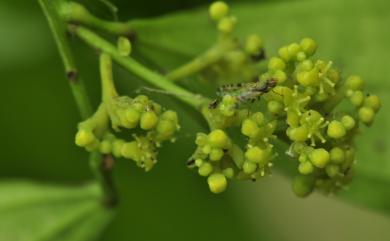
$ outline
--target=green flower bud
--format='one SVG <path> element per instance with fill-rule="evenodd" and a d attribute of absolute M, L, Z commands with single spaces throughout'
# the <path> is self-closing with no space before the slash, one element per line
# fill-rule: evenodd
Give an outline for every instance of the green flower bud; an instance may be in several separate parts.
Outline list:
<path fill-rule="evenodd" d="M 123 157 L 137 161 L 141 155 L 141 151 L 138 146 L 138 144 L 136 141 L 132 141 L 132 142 L 123 143 L 121 146 L 120 152 Z"/>
<path fill-rule="evenodd" d="M 248 161 L 255 163 L 259 163 L 261 165 L 259 166 L 264 166 L 267 161 L 268 161 L 269 157 L 269 150 L 265 149 L 262 149 L 256 146 L 252 147 L 251 147 L 245 152 L 245 156 Z"/>
<path fill-rule="evenodd" d="M 83 129 L 80 129 L 77 133 L 75 137 L 75 141 L 76 145 L 81 146 L 79 147 L 84 147 L 88 145 L 93 143 L 95 139 L 95 137 L 92 131 L 88 131 Z"/>
<path fill-rule="evenodd" d="M 112 149 L 112 146 L 110 141 L 108 140 L 102 140 L 104 141 L 100 142 L 99 148 L 99 152 L 103 154 L 107 154 L 111 153 Z"/>
<path fill-rule="evenodd" d="M 312 56 L 315 52 L 317 48 L 317 44 L 316 43 L 313 39 L 309 38 L 305 38 L 301 40 L 300 44 L 302 51 L 304 51 L 308 56 Z"/>
<path fill-rule="evenodd" d="M 153 112 L 144 112 L 141 117 L 140 123 L 140 127 L 145 130 L 149 130 L 154 128 L 157 125 L 159 117 Z"/>
<path fill-rule="evenodd" d="M 298 169 L 301 174 L 306 175 L 307 175 L 313 172 L 314 171 L 314 167 L 312 163 L 307 161 L 300 163 Z"/>
<path fill-rule="evenodd" d="M 251 138 L 255 137 L 258 133 L 259 132 L 259 128 L 256 123 L 256 122 L 250 119 L 245 119 L 243 122 L 241 129 L 242 134 L 243 134 Z"/>
<path fill-rule="evenodd" d="M 163 114 L 162 112 L 161 118 L 167 120 L 169 120 L 173 122 L 178 123 L 178 117 L 176 112 L 171 110 L 169 110 L 165 111 Z"/>
<path fill-rule="evenodd" d="M 150 100 L 149 100 L 148 96 L 144 95 L 140 95 L 136 96 L 133 100 L 133 103 L 140 103 L 144 105 L 147 105 L 148 104 Z"/>
<path fill-rule="evenodd" d="M 273 70 L 284 70 L 286 67 L 286 65 L 282 59 L 276 57 L 272 57 L 269 62 L 268 65 L 268 69 Z"/>
<path fill-rule="evenodd" d="M 330 157 L 329 152 L 322 148 L 318 148 L 320 149 L 314 149 L 310 154 L 310 159 L 314 166 L 318 167 L 319 168 L 324 168 L 328 163 L 330 159 Z"/>
<path fill-rule="evenodd" d="M 229 139 L 225 132 L 222 130 L 218 129 L 213 131 L 208 135 L 208 141 L 211 146 L 218 148 L 223 148 L 221 149 L 228 147 L 229 143 Z"/>
<path fill-rule="evenodd" d="M 350 130 L 354 128 L 355 126 L 355 121 L 352 117 L 348 115 L 344 115 L 341 119 L 341 123 L 342 123 L 346 130 Z"/>
<path fill-rule="evenodd" d="M 100 144 L 99 140 L 95 139 L 93 139 L 95 140 L 91 143 L 85 146 L 85 148 L 86 150 L 91 152 L 93 151 L 97 151 L 99 148 Z"/>
<path fill-rule="evenodd" d="M 223 158 L 224 153 L 222 149 L 218 148 L 213 148 L 210 153 L 209 156 L 210 160 L 213 161 L 217 161 L 221 160 L 222 156 Z"/>
<path fill-rule="evenodd" d="M 280 70 L 276 70 L 273 75 L 273 79 L 274 78 L 276 79 L 278 84 L 285 82 L 287 79 L 287 75 L 284 71 Z"/>
<path fill-rule="evenodd" d="M 335 147 L 331 149 L 330 154 L 330 160 L 332 163 L 339 164 L 343 163 L 344 159 L 345 159 L 345 155 L 343 150 L 342 149 L 338 147 Z"/>
<path fill-rule="evenodd" d="M 264 120 L 264 116 L 262 112 L 254 112 L 256 113 L 252 114 L 251 119 L 255 121 L 256 123 L 256 124 L 260 125 L 262 124 Z"/>
<path fill-rule="evenodd" d="M 325 170 L 328 176 L 332 178 L 336 176 L 339 172 L 340 168 L 338 165 L 331 164 L 331 165 L 326 166 Z"/>
<path fill-rule="evenodd" d="M 288 51 L 290 55 L 291 56 L 292 56 L 296 57 L 297 55 L 301 50 L 301 49 L 300 45 L 296 43 L 291 43 L 293 44 L 288 45 Z"/>
<path fill-rule="evenodd" d="M 278 101 L 272 100 L 268 102 L 267 105 L 268 110 L 273 114 L 278 114 L 282 112 L 283 110 L 283 104 Z"/>
<path fill-rule="evenodd" d="M 257 167 L 257 165 L 256 164 L 252 162 L 246 161 L 245 163 L 244 161 L 243 168 L 243 172 L 247 174 L 251 174 L 255 172 Z"/>
<path fill-rule="evenodd" d="M 300 176 L 296 176 L 293 180 L 292 187 L 294 193 L 299 197 L 305 197 L 307 196 L 313 191 L 314 187 L 314 178 L 310 176 L 302 175 L 298 175 Z"/>
<path fill-rule="evenodd" d="M 176 125 L 170 121 L 168 120 L 160 120 L 157 125 L 156 129 L 158 134 L 158 139 L 161 140 L 166 140 L 171 138 L 174 134 L 176 130 Z"/>
<path fill-rule="evenodd" d="M 298 69 L 301 71 L 309 71 L 313 69 L 314 65 L 312 61 L 310 60 L 304 60 L 306 61 L 302 61 L 298 66 Z"/>
<path fill-rule="evenodd" d="M 317 84 L 319 79 L 318 76 L 318 71 L 315 69 L 308 71 L 304 71 L 297 73 L 297 81 L 302 85 L 306 87 L 315 85 Z"/>
<path fill-rule="evenodd" d="M 125 143 L 125 141 L 120 139 L 117 139 L 113 141 L 112 148 L 112 152 L 115 157 L 121 157 L 121 151 L 122 147 Z"/>
<path fill-rule="evenodd" d="M 372 123 L 373 119 L 374 119 L 375 113 L 373 109 L 368 107 L 361 107 L 358 112 L 358 114 L 360 121 L 366 124 L 368 124 Z"/>
<path fill-rule="evenodd" d="M 221 19 L 218 24 L 218 30 L 223 33 L 227 34 L 232 32 L 236 21 L 235 18 L 229 17 L 225 17 Z"/>
<path fill-rule="evenodd" d="M 356 106 L 358 106 L 358 107 L 362 105 L 364 100 L 364 95 L 362 91 L 355 91 L 350 98 L 351 103 Z"/>
<path fill-rule="evenodd" d="M 371 108 L 376 112 L 380 109 L 381 105 L 381 102 L 378 96 L 374 95 L 371 95 L 369 96 L 365 99 L 364 104 L 366 107 L 370 107 Z"/>
<path fill-rule="evenodd" d="M 210 17 L 214 20 L 219 20 L 223 18 L 227 15 L 229 11 L 229 7 L 228 6 L 225 2 L 221 1 L 217 1 L 217 2 L 212 3 L 209 8 L 209 13 Z"/>
<path fill-rule="evenodd" d="M 202 152 L 205 154 L 209 154 L 211 152 L 212 148 L 210 145 L 205 145 L 204 147 L 203 145 Z"/>
<path fill-rule="evenodd" d="M 308 161 L 308 156 L 306 154 L 303 154 L 299 155 L 298 161 L 301 163 L 303 163 Z"/>
<path fill-rule="evenodd" d="M 89 11 L 82 5 L 78 3 L 70 1 L 66 1 L 68 2 L 61 2 L 61 4 L 59 4 L 59 8 L 58 10 L 61 17 L 68 21 L 87 22 L 89 22 L 93 17 Z"/>
<path fill-rule="evenodd" d="M 234 177 L 234 172 L 233 168 L 225 168 L 222 172 L 226 177 L 230 179 Z"/>
<path fill-rule="evenodd" d="M 195 162 L 195 166 L 199 167 L 205 162 L 201 159 L 196 159 Z"/>
<path fill-rule="evenodd" d="M 210 191 L 214 193 L 220 193 L 224 191 L 226 189 L 227 185 L 227 180 L 225 176 L 223 174 L 219 173 L 214 173 L 209 176 L 208 179 L 207 179 Z"/>
<path fill-rule="evenodd" d="M 196 145 L 200 146 L 204 146 L 207 142 L 207 135 L 203 133 L 197 133 L 196 139 L 195 141 Z"/>
<path fill-rule="evenodd" d="M 248 36 L 246 40 L 245 47 L 245 51 L 249 54 L 253 55 L 258 53 L 262 47 L 262 40 L 258 35 L 254 34 Z"/>
<path fill-rule="evenodd" d="M 293 141 L 302 142 L 306 141 L 308 138 L 309 133 L 308 129 L 304 126 L 298 126 L 300 127 L 293 128 L 289 128 L 288 130 L 288 134 L 289 138 Z"/>
<path fill-rule="evenodd" d="M 213 166 L 210 163 L 206 162 L 204 163 L 199 167 L 198 172 L 200 176 L 209 176 L 213 170 Z"/>
<path fill-rule="evenodd" d="M 140 113 L 136 110 L 132 108 L 130 108 L 125 111 L 125 117 L 127 122 L 134 128 L 138 123 L 140 119 Z"/>
<path fill-rule="evenodd" d="M 345 136 L 346 132 L 344 125 L 341 122 L 334 120 L 330 122 L 328 126 L 327 133 L 328 136 L 335 139 L 339 139 Z"/>
<path fill-rule="evenodd" d="M 125 57 L 130 55 L 131 53 L 132 48 L 130 40 L 127 38 L 122 36 L 118 38 L 117 45 L 118 51 L 121 56 L 125 56 Z"/>
<path fill-rule="evenodd" d="M 287 47 L 285 46 L 281 48 L 278 51 L 279 56 L 285 61 L 289 61 L 291 58 L 290 54 Z"/>
<path fill-rule="evenodd" d="M 363 89 L 364 85 L 364 81 L 358 76 L 354 75 L 352 76 L 350 76 L 346 81 L 346 85 L 347 89 L 355 90 L 359 90 Z"/>
<path fill-rule="evenodd" d="M 301 51 L 301 52 L 298 53 L 296 57 L 297 61 L 301 61 L 300 62 L 305 60 L 307 56 L 306 55 L 305 53 Z"/>

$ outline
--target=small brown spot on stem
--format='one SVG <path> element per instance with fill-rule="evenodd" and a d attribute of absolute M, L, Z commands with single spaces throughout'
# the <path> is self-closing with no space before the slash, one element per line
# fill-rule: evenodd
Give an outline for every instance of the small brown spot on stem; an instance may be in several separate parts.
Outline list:
<path fill-rule="evenodd" d="M 66 76 L 69 81 L 74 83 L 77 82 L 78 74 L 76 70 L 71 70 L 67 72 L 66 71 Z"/>

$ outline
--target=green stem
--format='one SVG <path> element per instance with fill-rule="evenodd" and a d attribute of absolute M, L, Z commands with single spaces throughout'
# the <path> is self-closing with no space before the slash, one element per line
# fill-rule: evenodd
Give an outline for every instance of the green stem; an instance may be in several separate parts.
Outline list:
<path fill-rule="evenodd" d="M 65 69 L 73 95 L 82 118 L 86 119 L 92 115 L 92 110 L 90 101 L 85 90 L 83 82 L 79 76 L 77 70 L 73 56 L 66 38 L 66 31 L 65 26 L 60 20 L 55 7 L 49 0 L 38 0 L 41 7 L 46 17 L 53 35 Z M 106 158 L 101 158 L 99 153 L 91 153 L 90 158 L 90 165 L 95 177 L 99 183 L 105 196 L 104 197 L 107 204 L 115 204 L 117 199 L 116 193 L 112 182 L 111 173 L 111 166 L 106 164 Z"/>
<path fill-rule="evenodd" d="M 102 86 L 102 99 L 104 103 L 111 100 L 113 97 L 117 97 L 119 95 L 118 94 L 115 87 L 113 79 L 112 67 L 112 63 L 111 58 L 108 54 L 104 53 L 103 52 L 100 56 L 100 70 Z"/>
<path fill-rule="evenodd" d="M 173 81 L 177 81 L 193 74 L 199 72 L 209 66 L 219 61 L 226 53 L 230 49 L 234 46 L 230 41 L 226 42 L 221 42 L 212 47 L 208 50 L 199 56 L 189 62 L 165 75 L 167 78 Z"/>
<path fill-rule="evenodd" d="M 80 113 L 83 119 L 87 118 L 92 114 L 92 110 L 82 79 L 78 76 L 78 72 L 73 59 L 72 53 L 66 39 L 65 25 L 60 21 L 54 5 L 47 0 L 39 0 L 39 2 L 48 22 L 49 26 L 51 30 L 63 63 L 68 81 L 70 85 L 72 92 Z"/>
<path fill-rule="evenodd" d="M 175 95 L 179 99 L 189 105 L 199 110 L 203 106 L 211 100 L 193 93 L 187 90 L 176 85 L 169 80 L 163 76 L 149 69 L 138 62 L 132 58 L 122 56 L 118 51 L 116 47 L 107 41 L 86 28 L 79 26 L 75 26 L 72 30 L 83 40 L 88 44 L 95 48 L 100 50 L 108 54 L 119 64 L 126 69 L 134 73 L 138 76 L 142 78 L 149 83 L 157 87 Z"/>
<path fill-rule="evenodd" d="M 78 3 L 69 1 L 71 2 L 62 2 L 59 6 L 59 12 L 61 17 L 66 21 L 72 23 L 80 24 L 104 31 L 116 35 L 121 35 L 130 37 L 133 35 L 133 31 L 132 31 L 129 23 L 123 22 L 117 22 L 107 21 L 99 18 L 91 14 L 85 7 Z"/>
<path fill-rule="evenodd" d="M 115 186 L 113 180 L 111 171 L 113 167 L 113 157 L 110 155 L 103 155 L 98 152 L 92 152 L 89 159 L 90 168 L 100 185 L 105 195 L 103 200 L 105 205 L 109 207 L 113 207 L 117 205 L 118 201 L 118 197 Z"/>

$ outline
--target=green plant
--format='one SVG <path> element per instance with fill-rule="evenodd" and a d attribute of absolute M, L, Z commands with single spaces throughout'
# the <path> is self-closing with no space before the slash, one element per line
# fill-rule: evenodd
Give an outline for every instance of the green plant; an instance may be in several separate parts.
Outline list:
<path fill-rule="evenodd" d="M 281 47 L 277 56 L 270 58 L 266 67 L 262 64 L 264 57 L 264 50 L 262 38 L 253 34 L 248 36 L 245 43 L 238 41 L 233 32 L 237 20 L 229 11 L 229 7 L 223 2 L 216 2 L 210 5 L 209 15 L 216 23 L 218 34 L 217 42 L 207 51 L 185 64 L 163 75 L 157 73 L 128 56 L 131 51 L 131 38 L 135 33 L 131 24 L 101 20 L 92 15 L 87 9 L 78 3 L 59 1 L 56 10 L 48 13 L 49 18 L 60 23 L 62 19 L 70 23 L 69 30 L 90 45 L 102 52 L 100 59 L 102 86 L 102 104 L 94 115 L 79 125 L 79 131 L 76 136 L 76 144 L 85 148 L 89 151 L 133 159 L 140 166 L 149 171 L 157 161 L 157 148 L 163 140 L 172 139 L 175 131 L 179 129 L 177 115 L 170 110 L 161 114 L 161 107 L 144 96 L 139 96 L 133 99 L 126 96 L 119 97 L 113 82 L 111 58 L 126 69 L 138 75 L 147 82 L 165 91 L 199 111 L 206 120 L 211 131 L 210 134 L 199 133 L 195 141 L 198 147 L 187 163 L 190 168 L 197 167 L 200 175 L 208 177 L 210 191 L 217 193 L 224 191 L 227 185 L 227 179 L 248 179 L 255 180 L 271 172 L 272 160 L 278 155 L 288 155 L 299 160 L 298 170 L 301 176 L 294 179 L 293 189 L 298 196 L 306 196 L 315 188 L 331 194 L 351 180 L 354 160 L 353 139 L 359 129 L 360 123 L 370 126 L 381 104 L 378 97 L 374 95 L 365 97 L 363 90 L 364 82 L 359 76 L 352 76 L 344 81 L 332 62 L 313 58 L 317 48 L 316 42 L 309 38 Z M 194 94 L 174 83 L 196 74 L 215 81 L 222 86 L 215 101 L 211 101 L 199 94 Z M 138 127 L 148 132 L 143 136 L 133 135 L 134 139 L 129 142 L 115 137 L 109 129 L 109 121 L 114 132 Z M 84 26 L 89 26 L 118 35 L 118 46 L 114 46 Z M 243 145 L 229 137 L 228 130 L 232 130 L 232 136 L 237 126 L 248 142 Z M 66 41 L 63 36 L 57 34 L 59 49 L 65 51 Z M 337 108 L 344 99 L 349 101 L 356 108 Z M 282 140 L 289 145 L 288 151 L 273 146 Z M 76 71 L 68 68 L 67 75 L 73 78 Z M 64 62 L 69 61 L 67 55 L 63 54 Z M 264 100 L 259 104 L 253 103 L 260 98 Z M 112 195 L 112 191 L 108 190 L 108 196 Z M 54 24 L 54 31 L 59 31 Z"/>
<path fill-rule="evenodd" d="M 179 129 L 178 117 L 174 111 L 166 110 L 145 95 L 119 96 L 113 81 L 111 60 L 158 89 L 153 91 L 170 95 L 198 111 L 208 124 L 208 130 L 200 130 L 195 141 L 197 148 L 186 163 L 191 168 L 196 168 L 201 176 L 206 176 L 211 191 L 217 193 L 225 190 L 229 179 L 244 179 L 255 180 L 270 173 L 272 166 L 287 151 L 289 158 L 294 158 L 299 175 L 293 180 L 293 191 L 300 196 L 306 196 L 315 188 L 328 193 L 333 193 L 350 181 L 354 159 L 353 140 L 361 124 L 370 126 L 381 104 L 376 95 L 364 96 L 363 81 L 355 75 L 343 80 L 332 62 L 313 58 L 317 46 L 313 39 L 307 38 L 280 48 L 277 56 L 271 58 L 264 65 L 264 43 L 258 35 L 249 34 L 245 41 L 238 42 L 233 32 L 237 19 L 229 13 L 229 8 L 220 1 L 210 6 L 210 16 L 215 21 L 219 36 L 213 46 L 186 64 L 165 74 L 160 74 L 130 56 L 138 37 L 137 27 L 130 23 L 113 22 L 100 19 L 90 14 L 81 4 L 58 0 L 54 6 L 43 0 L 41 2 L 49 20 L 64 63 L 65 69 L 83 119 L 79 125 L 75 140 L 76 144 L 91 152 L 91 166 L 104 192 L 104 204 L 115 207 L 117 195 L 110 176 L 113 157 L 124 157 L 133 160 L 148 172 L 156 162 L 158 149 L 165 140 L 175 140 L 174 135 Z M 66 32 L 75 35 L 99 51 L 102 92 L 102 103 L 93 114 L 86 93 L 71 54 Z M 217 96 L 193 93 L 178 83 L 194 76 L 208 80 L 210 89 L 217 85 L 222 86 Z M 110 43 L 88 28 L 114 35 L 117 39 L 117 46 Z M 352 105 L 339 104 L 344 100 Z M 124 132 L 125 136 L 117 133 Z"/>

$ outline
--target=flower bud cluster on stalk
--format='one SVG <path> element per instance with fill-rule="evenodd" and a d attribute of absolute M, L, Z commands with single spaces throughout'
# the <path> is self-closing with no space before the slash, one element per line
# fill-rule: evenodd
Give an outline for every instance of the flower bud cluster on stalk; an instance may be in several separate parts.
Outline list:
<path fill-rule="evenodd" d="M 148 171 L 156 164 L 157 160 L 158 149 L 164 141 L 175 141 L 175 133 L 179 130 L 178 117 L 175 111 L 169 110 L 165 110 L 159 105 L 144 95 L 139 95 L 133 98 L 118 95 L 113 84 L 111 60 L 109 56 L 103 53 L 100 59 L 100 65 L 102 77 L 103 100 L 95 114 L 78 125 L 78 131 L 75 138 L 75 142 L 78 146 L 83 147 L 88 151 L 96 151 L 105 154 L 111 154 L 116 157 L 121 157 L 135 161 L 138 166 Z M 127 56 L 130 52 L 125 50 L 131 46 L 120 39 L 118 47 L 125 47 L 124 51 Z M 124 132 L 129 138 L 123 139 L 115 135 L 120 132 Z"/>
<path fill-rule="evenodd" d="M 269 59 L 266 69 L 253 81 L 222 85 L 217 94 L 217 98 L 202 110 L 209 124 L 211 133 L 198 133 L 195 143 L 197 147 L 194 153 L 188 161 L 188 167 L 198 169 L 199 175 L 206 177 L 211 192 L 220 193 L 226 189 L 229 179 L 246 179 L 255 180 L 271 173 L 271 167 L 276 156 L 286 154 L 297 161 L 297 174 L 292 183 L 293 191 L 300 197 L 306 196 L 316 189 L 325 193 L 333 193 L 342 188 L 351 181 L 356 160 L 353 142 L 362 125 L 369 126 L 373 123 L 376 114 L 382 105 L 378 96 L 369 94 L 365 91 L 363 78 L 355 75 L 343 78 L 331 60 L 318 59 L 314 56 L 317 49 L 317 43 L 312 39 L 304 37 L 301 41 L 289 44 L 280 48 L 277 55 Z M 214 2 L 209 9 L 210 17 L 217 22 L 218 31 L 224 34 L 230 34 L 237 20 L 228 14 L 229 9 L 224 2 Z M 261 40 L 253 36 L 248 39 L 245 49 L 249 53 L 259 51 L 262 45 Z M 229 135 L 233 129 L 238 129 L 246 143 L 240 146 Z M 286 150 L 275 150 L 273 142 L 282 140 L 287 144 Z M 259 105 L 252 104 L 259 99 L 263 102 Z"/>
<path fill-rule="evenodd" d="M 158 148 L 166 141 L 175 141 L 175 134 L 180 129 L 176 112 L 164 108 L 144 95 L 134 97 L 120 96 L 116 91 L 113 80 L 111 57 L 128 70 L 132 71 L 145 80 L 199 110 L 208 123 L 210 131 L 197 133 L 195 141 L 196 149 L 187 162 L 188 167 L 197 171 L 199 175 L 206 178 L 210 191 L 217 194 L 225 191 L 230 180 L 256 180 L 271 174 L 273 165 L 290 157 L 296 165 L 296 173 L 291 186 L 297 196 L 304 197 L 316 190 L 326 193 L 333 193 L 343 188 L 351 181 L 356 160 L 354 142 L 356 135 L 361 132 L 363 125 L 370 128 L 381 105 L 380 97 L 366 92 L 363 78 L 356 75 L 343 77 L 333 61 L 316 57 L 317 42 L 310 38 L 304 38 L 299 41 L 283 46 L 266 61 L 263 39 L 256 34 L 249 35 L 242 42 L 233 34 L 238 21 L 225 2 L 217 1 L 209 6 L 209 17 L 215 23 L 218 39 L 207 51 L 182 66 L 163 75 L 149 69 L 130 57 L 132 46 L 128 35 L 132 26 L 124 23 L 99 20 L 78 3 L 68 2 L 61 6 L 59 13 L 64 20 L 72 24 L 84 24 L 119 35 L 116 48 L 86 29 L 76 32 L 84 41 L 101 50 L 100 65 L 102 88 L 102 103 L 91 117 L 79 124 L 75 140 L 77 145 L 89 151 L 130 159 L 148 172 L 157 161 Z M 219 84 L 215 99 L 211 101 L 203 96 L 194 94 L 172 83 L 193 74 L 203 75 Z M 195 103 L 195 95 L 201 99 Z M 126 134 L 119 137 L 119 132 Z"/>

